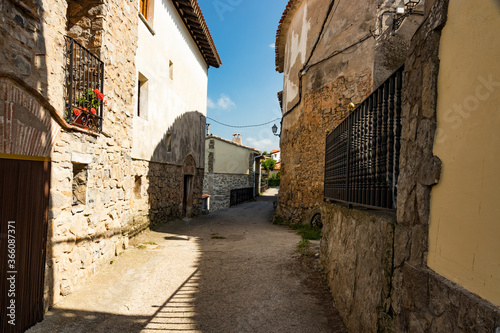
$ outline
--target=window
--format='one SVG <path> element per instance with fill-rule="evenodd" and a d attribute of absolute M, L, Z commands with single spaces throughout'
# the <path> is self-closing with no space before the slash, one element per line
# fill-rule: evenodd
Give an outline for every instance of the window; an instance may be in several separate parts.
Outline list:
<path fill-rule="evenodd" d="M 140 73 L 139 72 L 138 91 L 137 116 L 142 118 L 147 119 L 148 103 L 148 95 L 149 85 L 148 80 L 145 76 Z"/>
<path fill-rule="evenodd" d="M 166 143 L 167 152 L 171 152 L 171 134 L 167 134 Z"/>
<path fill-rule="evenodd" d="M 86 205 L 86 200 L 87 178 L 87 164 L 73 163 L 73 172 L 72 195 L 72 206 L 82 205 Z"/>
<path fill-rule="evenodd" d="M 141 198 L 142 184 L 142 177 L 136 175 L 135 177 L 134 190 L 135 198 Z"/>
<path fill-rule="evenodd" d="M 171 61 L 169 61 L 169 76 L 172 81 L 173 79 L 173 62 Z"/>
<path fill-rule="evenodd" d="M 146 26 L 148 30 L 153 34 L 151 35 L 155 35 L 155 32 L 153 28 L 154 12 L 154 0 L 140 0 L 139 15 L 139 17 L 143 22 Z"/>
<path fill-rule="evenodd" d="M 149 0 L 140 0 L 140 11 L 142 15 L 147 19 L 145 20 L 149 20 Z"/>

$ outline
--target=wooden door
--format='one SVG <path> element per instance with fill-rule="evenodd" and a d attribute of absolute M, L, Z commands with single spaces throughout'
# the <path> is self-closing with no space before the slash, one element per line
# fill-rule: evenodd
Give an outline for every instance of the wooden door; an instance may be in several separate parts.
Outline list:
<path fill-rule="evenodd" d="M 32 161 L 4 159 L 0 158 L 0 325 L 0 332 L 22 332 L 43 319 L 43 301 L 45 258 L 47 233 L 49 184 L 50 176 L 50 162 L 44 161 Z"/>

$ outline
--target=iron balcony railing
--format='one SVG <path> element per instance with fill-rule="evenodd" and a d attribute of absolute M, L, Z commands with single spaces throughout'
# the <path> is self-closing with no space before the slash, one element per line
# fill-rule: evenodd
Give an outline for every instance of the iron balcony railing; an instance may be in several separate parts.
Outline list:
<path fill-rule="evenodd" d="M 242 188 L 240 189 L 235 189 L 230 191 L 230 207 L 236 205 L 237 205 L 246 201 L 253 199 L 253 188 Z"/>
<path fill-rule="evenodd" d="M 65 118 L 67 122 L 78 126 L 100 132 L 102 127 L 104 96 L 103 88 L 104 78 L 104 64 L 100 59 L 71 37 L 66 36 L 66 97 L 65 95 L 66 107 Z"/>
<path fill-rule="evenodd" d="M 374 208 L 391 210 L 396 208 L 397 186 L 399 171 L 400 142 L 401 134 L 401 95 L 403 80 L 403 66 L 387 80 L 355 109 L 327 136 L 326 143 L 325 166 L 324 198 Z"/>

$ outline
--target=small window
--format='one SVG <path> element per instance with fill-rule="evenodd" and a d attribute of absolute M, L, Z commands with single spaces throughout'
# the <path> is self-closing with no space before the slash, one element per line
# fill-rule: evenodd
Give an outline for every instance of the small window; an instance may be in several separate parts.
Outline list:
<path fill-rule="evenodd" d="M 142 177 L 140 176 L 135 176 L 134 190 L 135 198 L 141 198 L 142 182 Z"/>
<path fill-rule="evenodd" d="M 86 200 L 87 178 L 87 164 L 73 163 L 73 175 L 72 192 L 72 196 L 73 206 L 82 205 L 86 205 Z"/>
<path fill-rule="evenodd" d="M 173 79 L 173 73 L 174 75 L 173 70 L 174 70 L 173 67 L 173 62 L 171 61 L 169 61 L 169 76 L 172 81 Z"/>
<path fill-rule="evenodd" d="M 139 72 L 138 91 L 137 116 L 142 118 L 147 119 L 148 103 L 148 89 L 149 87 L 148 80 L 145 76 L 140 73 Z"/>
<path fill-rule="evenodd" d="M 149 20 L 149 0 L 140 0 L 140 11 L 142 15 L 147 19 L 145 20 Z"/>
<path fill-rule="evenodd" d="M 167 152 L 171 152 L 171 134 L 167 134 L 166 143 Z"/>

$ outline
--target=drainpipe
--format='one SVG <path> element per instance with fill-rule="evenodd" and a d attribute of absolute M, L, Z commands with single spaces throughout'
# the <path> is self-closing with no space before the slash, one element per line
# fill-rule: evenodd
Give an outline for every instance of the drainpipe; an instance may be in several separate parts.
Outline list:
<path fill-rule="evenodd" d="M 263 155 L 261 154 L 259 155 L 254 157 L 254 169 L 253 190 L 253 196 L 255 199 L 256 195 L 256 190 L 255 179 L 256 163 L 256 159 L 262 157 Z M 259 169 L 259 174 L 260 172 L 260 167 Z"/>

